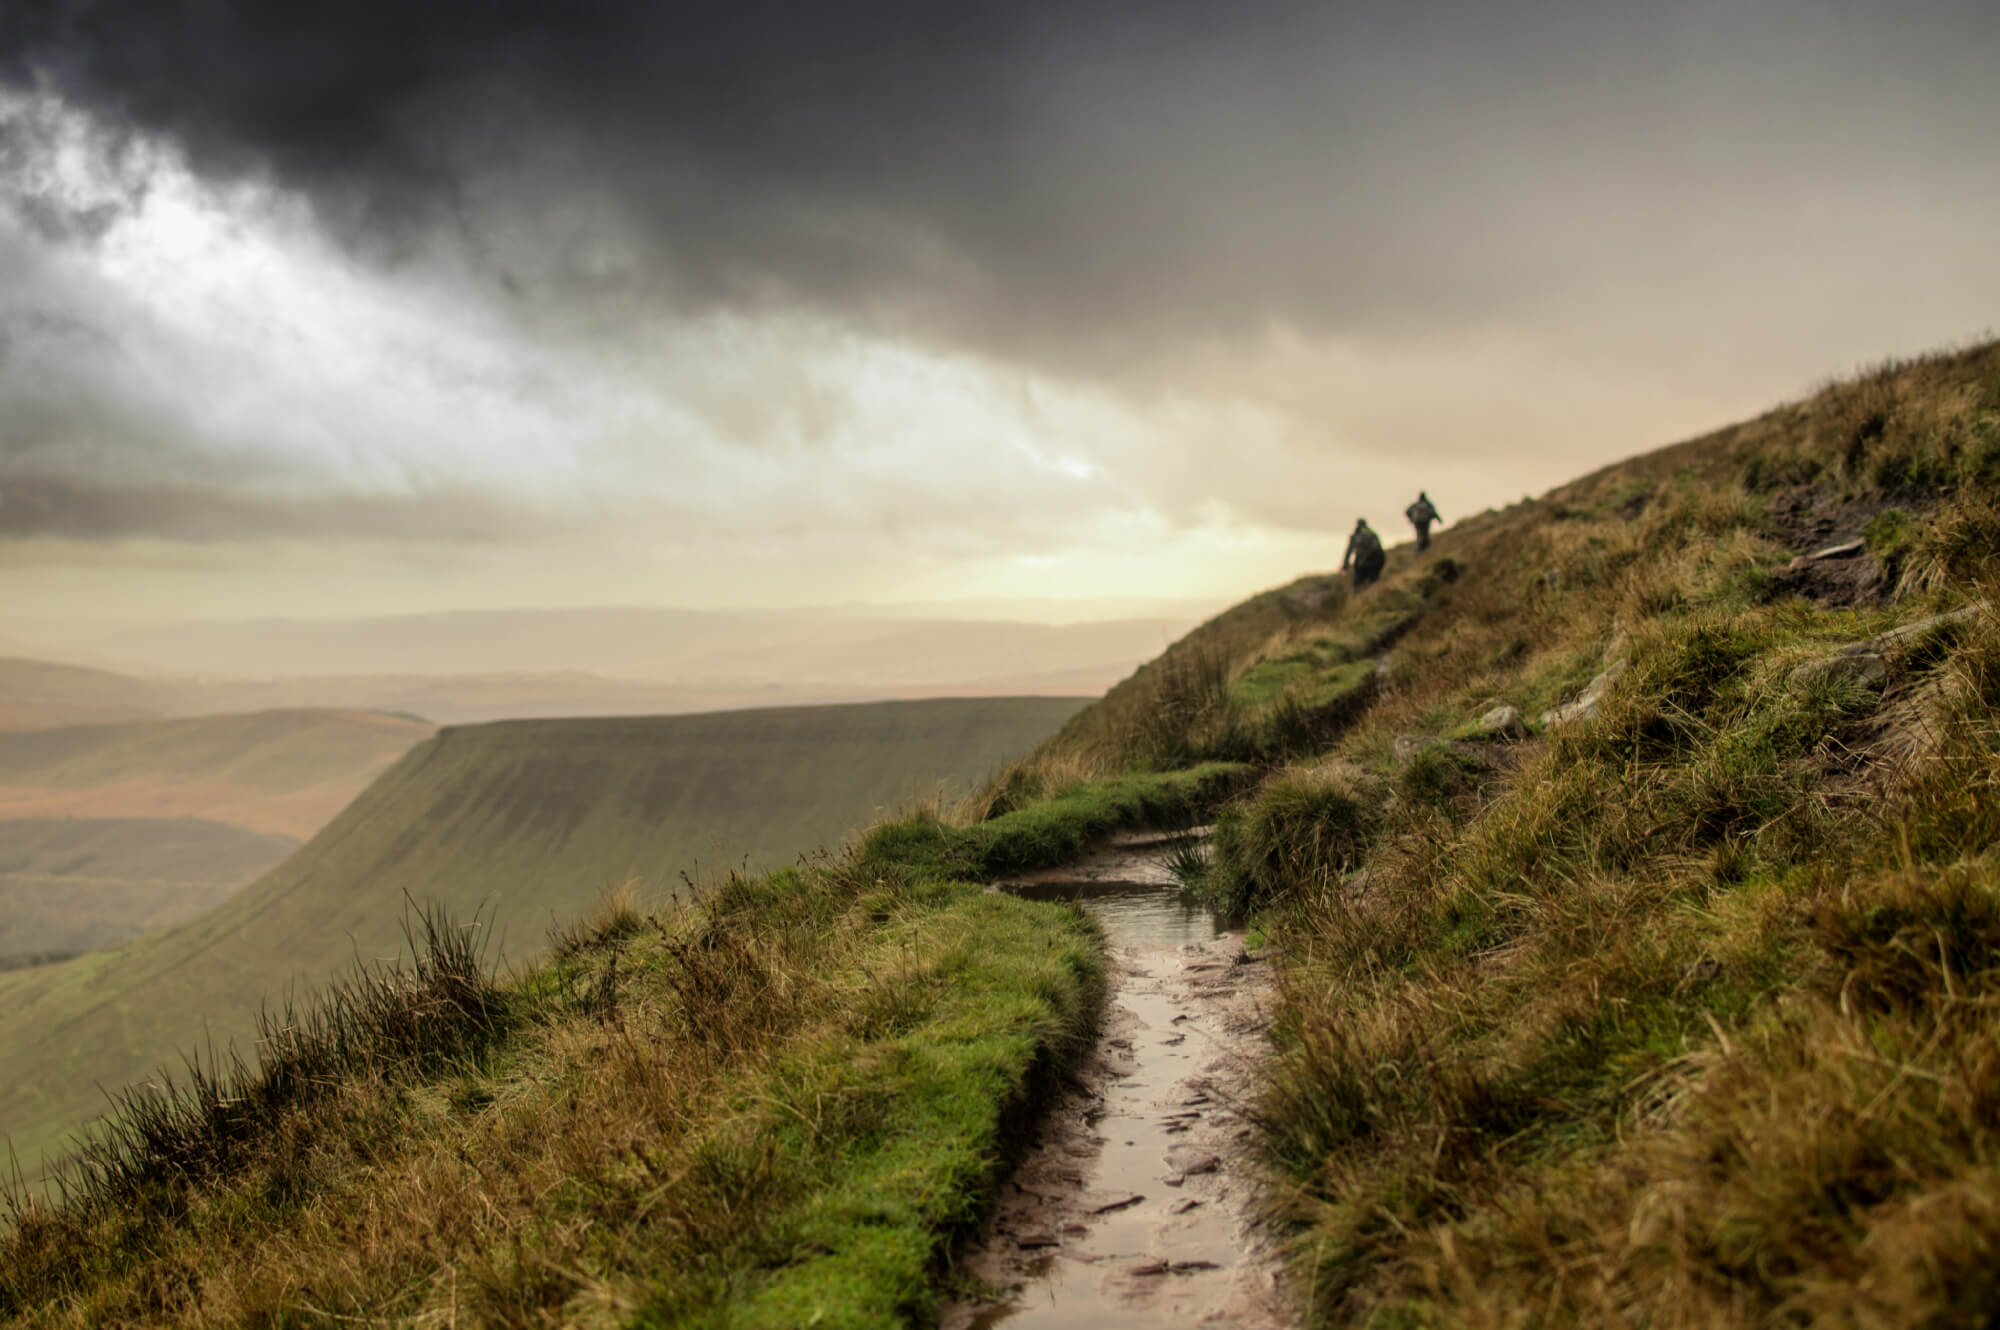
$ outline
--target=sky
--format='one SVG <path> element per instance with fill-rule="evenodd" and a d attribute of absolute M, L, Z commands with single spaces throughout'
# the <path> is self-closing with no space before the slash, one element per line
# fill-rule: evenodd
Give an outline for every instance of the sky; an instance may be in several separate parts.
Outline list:
<path fill-rule="evenodd" d="M 379 614 L 519 606 L 1038 605 L 1226 601 L 1335 563 L 1356 515 L 1401 539 L 1401 508 L 1424 488 L 1449 520 L 1759 411 L 1863 364 L 1980 337 L 2000 318 L 1999 6 L 1968 3 L 1189 3 L 1182 0 L 920 3 L 527 4 L 522 0 L 8 0 L 0 13 L 0 640 L 12 622 Z"/>

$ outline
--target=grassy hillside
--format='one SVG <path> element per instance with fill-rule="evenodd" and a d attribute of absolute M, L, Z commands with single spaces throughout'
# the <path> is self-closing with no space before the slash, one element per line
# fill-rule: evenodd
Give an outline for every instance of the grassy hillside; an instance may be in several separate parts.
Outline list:
<path fill-rule="evenodd" d="M 130 1103 L 64 1205 L 28 1207 L 0 1255 L 0 1311 L 32 1325 L 392 1322 L 875 1326 L 926 1323 L 951 1239 L 987 1202 L 1016 1127 L 1080 1042 L 1099 988 L 1077 916 L 977 890 L 995 872 L 1052 862 L 1110 827 L 1218 819 L 1208 861 L 1182 861 L 1191 884 L 1252 914 L 1280 970 L 1271 1059 L 1253 1116 L 1309 1326 L 1987 1326 L 2000 1299 L 2000 1056 L 2000 345 L 1884 368 L 1739 426 L 1603 470 L 1534 501 L 1460 522 L 1358 597 L 1324 574 L 1261 596 L 1197 629 L 960 807 L 886 822 L 833 861 L 730 882 L 678 916 L 611 907 L 576 927 L 545 965 L 493 986 L 443 937 L 417 975 L 360 985 L 294 1034 L 276 1027 L 260 1068 Z"/>
<path fill-rule="evenodd" d="M 426 722 L 373 712 L 290 710 L 0 733 L 0 819 L 80 817 L 157 818 L 193 817 L 228 823 L 257 832 L 303 839 L 315 833 L 381 771 L 433 730 Z"/>
<path fill-rule="evenodd" d="M 258 1001 L 296 977 L 315 984 L 353 960 L 396 955 L 404 944 L 397 925 L 406 899 L 439 902 L 460 918 L 479 917 L 512 957 L 538 952 L 551 922 L 568 921 L 610 886 L 633 874 L 661 892 L 677 885 L 684 870 L 712 880 L 735 866 L 775 866 L 840 837 L 884 806 L 929 795 L 940 780 L 968 786 L 1063 722 L 1081 703 L 1066 699 L 988 699 L 762 711 L 616 720 L 522 721 L 445 730 L 411 750 L 289 861 L 215 910 L 178 926 L 59 966 L 0 975 L 0 1062 L 13 1072 L 0 1087 L 0 1126 L 30 1164 L 63 1133 L 103 1106 L 96 1085 L 122 1086 L 203 1039 L 246 1039 Z M 95 770 L 96 750 L 71 750 L 72 736 L 4 736 L 43 744 L 47 770 Z"/>
<path fill-rule="evenodd" d="M 1102 772 L 1242 755 L 1266 766 L 1260 786 L 1225 813 L 1198 886 L 1253 912 L 1282 955 L 1283 998 L 1259 1121 L 1310 1325 L 1986 1325 L 2000 1296 L 1993 1160 L 2000 1157 L 2000 859 L 2000 347 L 1888 367 L 1742 425 L 1598 472 L 1533 502 L 1463 522 L 1359 597 L 1311 577 L 1208 623 L 995 785 L 989 803 L 1024 804 Z"/>
<path fill-rule="evenodd" d="M 0 820 L 0 968 L 13 968 L 6 959 L 49 953 L 78 953 L 114 944 L 147 930 L 190 917 L 225 900 L 234 891 L 275 866 L 299 846 L 297 840 L 199 819 L 63 819 Z"/>

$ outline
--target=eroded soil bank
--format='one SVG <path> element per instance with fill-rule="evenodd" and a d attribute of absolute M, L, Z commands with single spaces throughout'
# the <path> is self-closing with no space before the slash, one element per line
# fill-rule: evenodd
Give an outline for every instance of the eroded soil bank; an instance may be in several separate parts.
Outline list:
<path fill-rule="evenodd" d="M 1053 1109 L 1033 1150 L 1009 1182 L 983 1240 L 960 1259 L 965 1273 L 1003 1295 L 997 1300 L 948 1306 L 943 1321 L 950 1330 L 1191 1325 L 1263 1328 L 1290 1324 L 1276 1286 L 1277 1261 L 1252 1228 L 1253 1177 L 1245 1109 L 1267 1017 L 1270 969 L 1205 910 L 1184 904 L 1165 864 L 1165 840 L 1130 836 L 1073 865 L 1001 885 L 1021 895 L 1079 900 L 1103 922 L 1112 953 L 1114 990 L 1104 1032 L 1076 1087 Z"/>

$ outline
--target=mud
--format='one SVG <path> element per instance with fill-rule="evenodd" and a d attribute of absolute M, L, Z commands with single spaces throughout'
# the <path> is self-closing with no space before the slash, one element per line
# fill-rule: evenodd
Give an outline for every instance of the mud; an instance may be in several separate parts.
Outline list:
<path fill-rule="evenodd" d="M 1033 898 L 1079 899 L 1103 922 L 1114 961 L 1113 992 L 1105 1030 L 1076 1087 L 1051 1111 L 1038 1142 L 1010 1181 L 981 1240 L 959 1257 L 960 1270 L 996 1296 L 948 1306 L 942 1323 L 953 1330 L 1053 1330 L 1057 1327 L 1230 1326 L 1254 1330 L 1291 1324 L 1277 1281 L 1277 1261 L 1252 1224 L 1256 1174 L 1245 1113 L 1267 1021 L 1270 967 L 1204 909 L 1184 903 L 1164 861 L 1172 845 L 1162 838 L 1129 838 L 1068 868 L 1002 885 Z"/>

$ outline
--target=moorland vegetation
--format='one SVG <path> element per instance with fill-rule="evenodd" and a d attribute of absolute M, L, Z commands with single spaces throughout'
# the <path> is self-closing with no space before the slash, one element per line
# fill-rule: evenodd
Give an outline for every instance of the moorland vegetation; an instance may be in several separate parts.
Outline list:
<path fill-rule="evenodd" d="M 1209 851 L 1180 861 L 1190 887 L 1247 914 L 1280 971 L 1269 1070 L 1254 1107 L 1274 1224 L 1308 1325 L 1984 1326 L 2000 1297 L 2000 895 L 1993 842 L 2000 829 L 2000 345 L 1883 366 L 1741 425 L 1603 470 L 1536 500 L 1460 522 L 1358 596 L 1325 574 L 1259 596 L 1197 629 L 968 800 L 884 822 L 838 854 L 766 876 L 731 875 L 670 910 L 615 899 L 565 933 L 548 963 L 497 982 L 452 926 L 432 925 L 415 974 L 359 980 L 316 1016 L 268 1018 L 260 1062 L 134 1094 L 51 1200 L 22 1197 L 0 1261 L 0 1310 L 24 1323 L 195 1322 L 802 1325 L 921 1324 L 1039 1096 L 1086 1042 L 1105 983 L 1098 939 L 1082 914 L 980 890 L 994 875 L 1057 861 L 1116 825 L 1217 823 Z"/>
<path fill-rule="evenodd" d="M 575 918 L 609 887 L 634 876 L 654 895 L 680 885 L 679 873 L 782 866 L 942 780 L 962 789 L 1044 736 L 1081 706 L 1079 699 L 998 698 L 748 711 L 682 716 L 515 721 L 445 729 L 411 748 L 303 848 L 213 909 L 156 932 L 58 964 L 0 974 L 0 1127 L 32 1175 L 59 1141 L 106 1106 L 103 1091 L 139 1081 L 196 1044 L 251 1048 L 259 1000 L 292 992 L 299 1000 L 334 973 L 408 952 L 398 924 L 407 899 L 436 905 L 462 921 L 478 916 L 489 956 L 525 963 L 541 954 L 550 925 Z M 59 734 L 13 736 L 47 748 L 68 742 Z"/>

